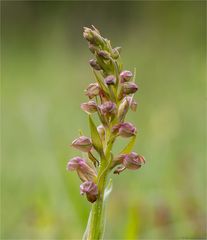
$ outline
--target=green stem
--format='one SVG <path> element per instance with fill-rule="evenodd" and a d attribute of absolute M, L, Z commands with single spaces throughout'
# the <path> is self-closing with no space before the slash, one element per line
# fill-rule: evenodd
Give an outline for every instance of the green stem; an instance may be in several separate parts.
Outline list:
<path fill-rule="evenodd" d="M 99 184 L 99 194 L 98 198 L 94 204 L 93 202 L 93 206 L 92 206 L 90 219 L 88 232 L 87 235 L 87 240 L 95 240 L 102 239 L 103 237 L 105 221 L 104 210 L 105 212 L 104 201 L 104 193 L 106 184 L 107 176 L 107 172 L 109 171 L 106 171 L 102 174 L 100 175 L 101 177 Z M 103 166 L 103 169 L 99 169 L 101 170 L 105 170 Z M 101 173 L 102 173 L 102 171 L 100 171 Z"/>
<path fill-rule="evenodd" d="M 106 129 L 108 130 L 106 136 L 107 134 L 106 141 L 107 147 L 104 154 L 103 152 L 101 155 L 101 163 L 100 168 L 98 174 L 98 183 L 97 181 L 99 193 L 98 197 L 95 203 L 93 203 L 89 219 L 89 221 L 86 232 L 86 236 L 85 239 L 90 240 L 98 240 L 103 239 L 103 235 L 105 226 L 105 197 L 104 195 L 106 186 L 107 178 L 109 171 L 109 167 L 111 160 L 110 152 L 112 148 L 113 142 L 113 137 L 110 133 L 110 129 Z"/>

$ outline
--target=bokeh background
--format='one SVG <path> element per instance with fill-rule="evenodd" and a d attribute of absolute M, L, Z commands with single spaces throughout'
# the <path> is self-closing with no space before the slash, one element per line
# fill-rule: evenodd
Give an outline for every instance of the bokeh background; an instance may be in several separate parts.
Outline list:
<path fill-rule="evenodd" d="M 112 40 L 112 46 L 123 46 L 122 56 L 125 68 L 130 70 L 137 69 L 137 80 L 140 90 L 136 96 L 138 103 L 138 112 L 129 114 L 128 120 L 134 123 L 139 129 L 138 139 L 134 150 L 146 157 L 147 163 L 140 171 L 126 171 L 118 176 L 113 176 L 113 192 L 108 203 L 105 239 L 136 239 L 205 238 L 206 200 L 205 179 L 206 175 L 205 154 L 205 83 L 204 79 L 205 61 L 205 1 L 183 1 L 167 2 L 163 1 L 135 2 L 94 2 L 40 1 L 36 2 L 18 1 L 1 1 L 2 83 L 2 152 L 1 205 L 1 239 L 80 239 L 84 231 L 91 205 L 79 194 L 79 180 L 75 173 L 67 173 L 66 168 L 67 160 L 80 153 L 68 146 L 78 135 L 78 129 L 82 128 L 87 135 L 89 132 L 86 114 L 79 109 L 80 103 L 87 100 L 82 91 L 94 80 L 87 61 L 92 57 L 82 36 L 82 27 L 93 25 L 100 29 L 103 35 Z"/>

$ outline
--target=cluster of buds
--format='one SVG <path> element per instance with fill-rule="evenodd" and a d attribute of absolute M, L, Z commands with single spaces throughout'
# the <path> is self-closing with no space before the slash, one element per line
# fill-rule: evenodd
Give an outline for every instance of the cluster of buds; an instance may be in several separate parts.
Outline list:
<path fill-rule="evenodd" d="M 92 83 L 86 88 L 85 93 L 89 100 L 81 105 L 81 109 L 89 115 L 89 124 L 91 132 L 91 138 L 82 135 L 72 142 L 72 146 L 85 153 L 86 157 L 75 157 L 68 162 L 67 168 L 70 172 L 75 170 L 83 183 L 80 186 L 80 193 L 85 194 L 89 202 L 95 202 L 102 193 L 101 182 L 101 178 L 104 174 L 108 174 L 113 168 L 116 175 L 127 169 L 135 170 L 140 168 L 145 162 L 144 157 L 132 151 L 133 145 L 135 141 L 137 130 L 133 124 L 125 121 L 128 110 L 136 111 L 137 104 L 133 97 L 138 88 L 135 82 L 135 74 L 128 70 L 124 70 L 120 58 L 121 47 L 112 48 L 110 41 L 102 37 L 99 31 L 93 25 L 92 28 L 84 28 L 83 36 L 87 40 L 89 49 L 93 53 L 94 57 L 89 62 L 95 77 L 96 82 Z M 124 149 L 116 156 L 113 155 L 112 148 L 115 141 L 118 136 L 131 139 Z M 101 123 L 97 128 L 91 116 L 96 112 Z M 99 157 L 95 157 L 94 150 L 98 153 Z"/>

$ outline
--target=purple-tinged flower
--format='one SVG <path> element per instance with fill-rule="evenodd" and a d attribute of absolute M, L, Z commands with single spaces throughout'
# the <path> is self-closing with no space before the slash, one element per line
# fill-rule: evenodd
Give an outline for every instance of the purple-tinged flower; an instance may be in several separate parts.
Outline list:
<path fill-rule="evenodd" d="M 102 69 L 101 68 L 100 66 L 95 59 L 91 59 L 89 62 L 90 66 L 94 69 L 98 71 Z"/>
<path fill-rule="evenodd" d="M 133 82 L 125 82 L 124 84 L 123 82 L 122 91 L 124 95 L 129 94 L 135 93 L 138 89 L 138 86 Z"/>
<path fill-rule="evenodd" d="M 130 137 L 136 135 L 136 128 L 133 126 L 134 125 L 128 122 L 124 122 L 126 123 L 121 123 L 114 126 L 112 130 L 112 132 L 119 135 L 119 136 L 126 137 Z"/>
<path fill-rule="evenodd" d="M 83 183 L 80 186 L 80 193 L 81 195 L 86 194 L 86 196 L 88 200 L 88 201 L 92 203 L 96 201 L 98 196 L 98 188 L 96 184 L 94 182 L 90 181 L 87 181 Z"/>
<path fill-rule="evenodd" d="M 114 75 L 111 75 L 107 76 L 104 80 L 107 85 L 114 85 L 116 81 L 116 79 Z"/>
<path fill-rule="evenodd" d="M 76 139 L 72 142 L 72 146 L 77 149 L 84 152 L 89 152 L 92 148 L 92 144 L 91 139 L 85 136 L 80 136 L 80 137 Z"/>
<path fill-rule="evenodd" d="M 93 113 L 97 111 L 97 105 L 95 101 L 88 101 L 90 102 L 82 103 L 81 105 L 81 109 L 87 113 L 89 113 L 87 114 Z"/>
<path fill-rule="evenodd" d="M 118 118 L 120 122 L 124 121 L 124 119 L 129 108 L 129 100 L 126 96 L 122 101 L 120 105 L 119 104 L 118 113 Z"/>
<path fill-rule="evenodd" d="M 86 160 L 78 156 L 73 158 L 68 162 L 67 166 L 67 170 L 70 171 L 77 171 L 78 176 L 80 177 L 81 181 L 94 181 L 92 180 L 96 179 L 97 175 L 95 171 L 90 165 L 86 163 Z"/>
<path fill-rule="evenodd" d="M 108 101 L 106 102 L 105 102 L 101 105 L 99 106 L 100 110 L 103 115 L 112 115 L 116 113 L 116 106 L 113 102 L 109 101 Z"/>
<path fill-rule="evenodd" d="M 100 89 L 99 85 L 97 84 L 99 83 L 93 83 L 89 84 L 89 85 L 85 91 L 85 93 L 90 99 L 98 95 L 99 95 Z"/>
<path fill-rule="evenodd" d="M 110 59 L 110 55 L 109 52 L 105 51 L 106 50 L 102 50 L 97 53 L 99 57 L 101 57 L 106 60 Z"/>
<path fill-rule="evenodd" d="M 145 162 L 145 160 L 143 156 L 141 156 L 134 152 L 129 153 L 131 154 L 126 154 L 126 155 L 123 160 L 123 165 L 127 168 L 133 170 L 135 170 L 141 167 Z"/>
<path fill-rule="evenodd" d="M 120 82 L 122 83 L 127 82 L 131 80 L 133 76 L 132 72 L 130 71 L 124 70 L 126 71 L 122 71 L 120 74 Z"/>

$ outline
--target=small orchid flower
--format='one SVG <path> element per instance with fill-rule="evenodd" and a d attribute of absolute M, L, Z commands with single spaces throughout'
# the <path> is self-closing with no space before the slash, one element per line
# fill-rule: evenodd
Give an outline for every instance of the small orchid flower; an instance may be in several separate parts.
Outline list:
<path fill-rule="evenodd" d="M 81 109 L 87 113 L 89 113 L 87 114 L 93 113 L 97 111 L 97 105 L 95 101 L 89 101 L 85 103 L 82 103 L 81 105 Z"/>
<path fill-rule="evenodd" d="M 89 152 L 92 148 L 92 143 L 90 139 L 91 138 L 89 138 L 85 136 L 80 136 L 80 137 L 76 139 L 72 142 L 72 146 L 77 149 L 84 152 Z"/>
<path fill-rule="evenodd" d="M 122 83 L 127 82 L 131 80 L 133 76 L 132 72 L 130 71 L 124 70 L 126 71 L 122 71 L 120 74 L 120 82 Z"/>
<path fill-rule="evenodd" d="M 112 130 L 112 132 L 113 132 L 118 135 L 123 137 L 127 137 L 125 138 L 130 137 L 136 135 L 136 131 L 137 131 L 133 124 L 132 124 L 128 122 L 124 122 L 126 123 L 121 123 L 114 126 Z"/>
<path fill-rule="evenodd" d="M 85 93 L 90 99 L 94 97 L 99 95 L 100 89 L 99 85 L 97 84 L 99 83 L 93 83 L 89 84 L 89 85 L 85 91 Z"/>
<path fill-rule="evenodd" d="M 87 181 L 83 183 L 80 186 L 80 193 L 81 195 L 86 194 L 88 201 L 92 203 L 96 201 L 98 196 L 98 188 L 96 184 L 92 181 Z"/>
<path fill-rule="evenodd" d="M 97 175 L 95 171 L 90 165 L 86 163 L 86 160 L 80 157 L 75 157 L 70 160 L 69 161 L 67 165 L 67 170 L 70 171 L 77 171 L 78 176 L 80 177 L 81 181 L 85 182 L 86 181 L 94 181 L 95 178 L 96 180 Z"/>

